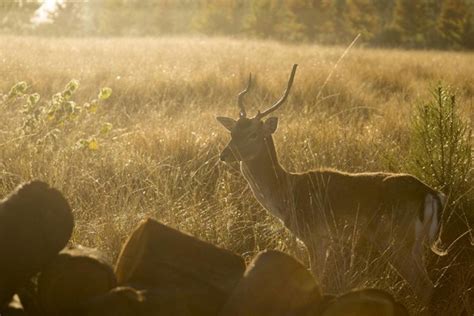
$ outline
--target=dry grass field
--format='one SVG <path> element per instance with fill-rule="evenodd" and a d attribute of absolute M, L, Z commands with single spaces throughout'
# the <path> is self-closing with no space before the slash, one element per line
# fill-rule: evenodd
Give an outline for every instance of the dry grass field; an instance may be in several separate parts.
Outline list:
<path fill-rule="evenodd" d="M 81 106 L 95 98 L 102 87 L 111 87 L 113 96 L 99 104 L 96 111 L 88 111 L 48 129 L 48 122 L 41 128 L 26 128 L 22 100 L 0 103 L 2 118 L 0 126 L 0 196 L 4 196 L 18 184 L 29 179 L 42 179 L 64 192 L 73 207 L 76 223 L 72 243 L 100 248 L 114 261 L 127 235 L 143 219 L 150 216 L 181 230 L 250 258 L 263 249 L 280 249 L 307 261 L 304 249 L 277 220 L 270 217 L 255 200 L 236 167 L 219 163 L 218 154 L 228 140 L 227 132 L 214 120 L 216 115 L 237 116 L 236 95 L 244 87 L 249 71 L 257 76 L 256 87 L 246 98 L 250 114 L 273 103 L 283 91 L 291 65 L 296 62 L 300 65 L 289 101 L 275 114 L 281 119 L 275 140 L 282 165 L 290 171 L 302 171 L 324 166 L 349 171 L 380 171 L 409 172 L 407 160 L 410 138 L 409 128 L 416 105 L 431 97 L 431 90 L 439 81 L 456 89 L 460 116 L 474 123 L 474 54 L 461 52 L 407 51 L 355 48 L 334 68 L 345 48 L 310 45 L 288 45 L 270 41 L 237 40 L 224 38 L 63 39 L 0 37 L 0 94 L 6 95 L 16 82 L 26 81 L 29 93 L 39 92 L 41 105 L 63 89 L 70 80 L 77 79 L 81 84 L 72 99 Z M 350 284 L 356 287 L 368 285 L 382 287 L 394 293 L 413 309 L 417 308 L 403 282 L 393 271 L 387 270 L 386 279 L 371 279 L 362 274 Z"/>

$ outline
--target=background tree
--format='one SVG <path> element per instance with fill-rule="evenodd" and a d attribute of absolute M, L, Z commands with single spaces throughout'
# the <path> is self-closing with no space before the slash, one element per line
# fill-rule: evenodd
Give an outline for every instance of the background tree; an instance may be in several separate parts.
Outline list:
<path fill-rule="evenodd" d="M 353 37 L 360 33 L 364 41 L 371 41 L 377 34 L 380 29 L 381 24 L 377 9 L 373 0 L 348 0 L 346 6 L 346 17 L 349 29 L 348 30 L 349 34 Z"/>
<path fill-rule="evenodd" d="M 31 29 L 31 25 L 30 20 L 34 13 L 40 5 L 40 3 L 33 1 L 20 0 L 6 1 L 2 0 L 0 3 L 0 32 L 6 33 L 10 32 L 14 32 L 23 33 L 27 32 Z"/>
<path fill-rule="evenodd" d="M 330 32 L 330 38 L 326 38 L 326 42 L 333 44 L 338 43 L 346 43 L 351 37 L 350 32 L 347 32 L 349 28 L 347 18 L 346 19 L 347 1 L 345 0 L 329 0 L 325 1 L 324 5 L 328 20 L 326 24 L 325 29 Z"/>
<path fill-rule="evenodd" d="M 285 41 L 299 41 L 329 44 L 347 44 L 358 33 L 362 34 L 361 42 L 367 45 L 416 48 L 420 47 L 444 49 L 474 49 L 474 0 L 108 0 L 81 2 L 67 1 L 53 17 L 53 23 L 45 23 L 37 27 L 29 21 L 40 4 L 37 0 L 14 0 L 0 2 L 0 32 L 12 34 L 77 36 L 152 36 L 164 34 L 186 34 L 199 32 L 210 35 L 255 36 L 262 38 L 272 38 Z"/>
<path fill-rule="evenodd" d="M 245 29 L 249 34 L 253 34 L 259 37 L 265 38 L 274 37 L 281 37 L 285 35 L 280 33 L 283 29 L 282 25 L 291 24 L 293 16 L 285 5 L 283 1 L 275 0 L 254 0 L 250 2 L 250 9 L 245 21 Z"/>
<path fill-rule="evenodd" d="M 288 10 L 293 14 L 294 20 L 294 25 L 295 31 L 299 33 L 302 38 L 306 40 L 315 40 L 320 32 L 320 26 L 324 23 L 325 15 L 322 6 L 322 0 L 289 0 L 287 2 Z"/>
<path fill-rule="evenodd" d="M 443 39 L 448 45 L 452 45 L 456 47 L 460 47 L 473 42 L 472 36 L 474 35 L 472 32 L 471 13 L 470 9 L 466 1 L 462 0 L 444 0 L 438 22 L 438 30 Z"/>
<path fill-rule="evenodd" d="M 198 31 L 207 34 L 236 34 L 241 31 L 244 6 L 243 1 L 229 0 L 228 1 L 222 0 L 210 0 L 206 1 L 201 1 L 199 8 L 196 12 L 196 14 L 193 19 L 193 27 Z"/>
<path fill-rule="evenodd" d="M 425 32 L 428 28 L 427 18 L 428 8 L 426 0 L 419 0 L 415 1 L 411 0 L 397 0 L 394 9 L 394 26 L 400 31 L 402 43 L 413 47 L 425 46 L 426 40 L 426 34 Z"/>

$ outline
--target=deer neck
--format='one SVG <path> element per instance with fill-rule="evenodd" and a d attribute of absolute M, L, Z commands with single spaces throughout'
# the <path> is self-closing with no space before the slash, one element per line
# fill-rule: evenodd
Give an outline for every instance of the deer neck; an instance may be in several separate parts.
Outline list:
<path fill-rule="evenodd" d="M 286 213 L 288 209 L 289 185 L 289 179 L 288 174 L 279 163 L 275 147 L 272 136 L 265 138 L 265 148 L 256 157 L 251 160 L 241 162 L 241 170 L 243 175 L 249 184 L 253 193 L 262 206 L 275 216 L 286 222 L 288 217 Z"/>

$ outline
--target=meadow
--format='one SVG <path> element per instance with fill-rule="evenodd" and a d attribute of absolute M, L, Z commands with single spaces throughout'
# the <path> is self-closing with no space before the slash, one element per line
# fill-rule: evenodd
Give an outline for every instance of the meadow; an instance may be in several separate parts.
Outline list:
<path fill-rule="evenodd" d="M 410 148 L 410 126 L 417 106 L 431 97 L 431 89 L 440 82 L 456 91 L 460 115 L 472 128 L 474 120 L 474 88 L 472 77 L 474 70 L 474 53 L 464 52 L 414 51 L 371 49 L 356 46 L 341 60 L 345 47 L 327 47 L 307 44 L 295 45 L 264 41 L 198 37 L 130 38 L 103 39 L 95 38 L 62 39 L 2 36 L 0 40 L 0 99 L 0 108 L 3 118 L 0 127 L 0 196 L 4 196 L 21 182 L 40 178 L 59 189 L 68 197 L 77 222 L 71 243 L 100 248 L 113 262 L 126 238 L 141 220 L 152 217 L 178 229 L 251 258 L 262 249 L 278 249 L 290 253 L 307 263 L 305 248 L 290 235 L 280 222 L 268 215 L 256 201 L 236 166 L 219 163 L 219 153 L 229 139 L 229 135 L 215 120 L 216 115 L 238 117 L 237 93 L 244 89 L 249 71 L 256 75 L 256 84 L 245 100 L 250 115 L 270 105 L 282 94 L 292 63 L 300 64 L 288 103 L 274 114 L 280 118 L 275 141 L 282 165 L 291 172 L 326 167 L 356 172 L 363 171 L 411 172 L 408 159 Z M 27 82 L 26 98 L 34 92 L 42 96 L 37 104 L 46 104 L 73 79 L 77 79 L 71 99 L 82 114 L 58 123 L 52 128 L 26 126 L 24 97 L 6 102 L 11 87 L 21 81 Z M 388 271 L 386 280 L 359 278 L 351 284 L 356 287 L 368 285 L 384 287 L 400 297 L 413 309 L 417 308 L 408 297 L 405 283 L 393 272 Z M 112 89 L 110 98 L 91 102 L 104 86 Z"/>

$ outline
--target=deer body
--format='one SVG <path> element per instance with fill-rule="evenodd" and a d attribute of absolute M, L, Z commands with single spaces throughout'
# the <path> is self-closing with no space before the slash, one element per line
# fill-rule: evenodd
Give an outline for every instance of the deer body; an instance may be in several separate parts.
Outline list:
<path fill-rule="evenodd" d="M 263 122 L 261 118 L 279 106 L 285 100 L 291 86 L 296 67 L 294 66 L 285 95 L 271 108 L 253 118 L 247 119 L 241 101 L 241 96 L 246 93 L 251 83 L 239 96 L 239 105 L 241 109 L 241 116 L 238 121 L 221 117 L 217 118 L 231 133 L 232 139 L 220 156 L 223 161 L 240 161 L 241 171 L 256 198 L 264 208 L 283 222 L 288 229 L 306 245 L 310 256 L 313 271 L 327 289 L 332 287 L 325 283 L 325 268 L 335 266 L 337 262 L 327 262 L 331 243 L 337 239 L 350 240 L 356 236 L 347 232 L 357 232 L 358 239 L 356 248 L 350 253 L 363 256 L 367 247 L 372 248 L 381 253 L 390 249 L 389 263 L 408 281 L 419 298 L 426 302 L 431 295 L 433 285 L 428 276 L 423 261 L 423 245 L 426 241 L 434 251 L 440 224 L 440 216 L 443 206 L 443 195 L 411 175 L 387 173 L 347 173 L 335 170 L 319 170 L 300 173 L 289 173 L 279 164 L 272 135 L 276 131 L 277 119 L 272 117 Z"/>
<path fill-rule="evenodd" d="M 376 211 L 383 208 L 397 205 L 401 208 L 402 204 L 414 210 L 408 214 L 396 214 L 398 218 L 408 216 L 410 220 L 418 219 L 422 224 L 425 220 L 425 196 L 432 196 L 436 203 L 436 208 L 441 207 L 441 198 L 437 192 L 413 176 L 406 174 L 399 174 L 378 172 L 356 173 L 347 173 L 336 170 L 327 169 L 311 171 L 303 173 L 288 173 L 279 163 L 271 136 L 266 142 L 268 150 L 251 160 L 241 162 L 241 172 L 249 184 L 254 195 L 263 207 L 272 214 L 277 217 L 292 231 L 296 232 L 299 222 L 320 225 L 325 222 L 337 222 L 343 219 L 353 220 L 357 211 L 361 220 L 376 221 Z M 428 214 L 430 222 L 429 237 L 435 239 L 440 215 L 437 208 L 435 217 Z M 334 220 L 328 219 L 329 214 Z"/>

